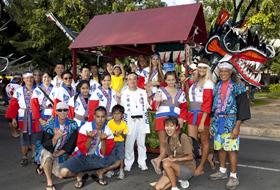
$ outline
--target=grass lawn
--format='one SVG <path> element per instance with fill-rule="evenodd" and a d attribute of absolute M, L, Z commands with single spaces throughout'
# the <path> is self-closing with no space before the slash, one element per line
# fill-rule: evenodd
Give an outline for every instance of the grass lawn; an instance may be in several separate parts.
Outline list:
<path fill-rule="evenodd" d="M 280 92 L 273 92 L 275 93 L 267 92 L 269 93 L 265 92 L 256 92 L 254 96 L 256 97 L 254 98 L 259 98 L 257 97 L 263 98 L 276 99 L 280 99 Z"/>
<path fill-rule="evenodd" d="M 265 105 L 271 103 L 271 102 L 264 100 L 260 99 L 256 99 L 256 95 L 255 97 L 255 101 L 254 104 L 251 104 L 250 102 L 250 106 L 256 106 Z"/>

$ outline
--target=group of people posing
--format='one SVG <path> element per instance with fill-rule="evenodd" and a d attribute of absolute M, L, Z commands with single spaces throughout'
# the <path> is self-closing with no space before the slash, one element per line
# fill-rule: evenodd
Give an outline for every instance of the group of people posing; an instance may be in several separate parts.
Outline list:
<path fill-rule="evenodd" d="M 52 73 L 47 68 L 41 71 L 29 72 L 22 74 L 24 85 L 15 84 L 11 87 L 14 91 L 6 115 L 12 128 L 19 125 L 20 130 L 22 158 L 21 166 L 26 166 L 28 162 L 27 155 L 29 146 L 31 146 L 32 154 L 32 163 L 37 165 L 36 172 L 40 175 L 45 172 L 47 180 L 46 190 L 55 190 L 51 175 L 61 178 L 76 177 L 75 188 L 82 188 L 89 176 L 84 171 L 95 168 L 97 173 L 90 176 L 101 185 L 107 185 L 104 175 L 110 177 L 114 175 L 114 170 L 120 168 L 117 174 L 117 179 L 125 179 L 124 171 L 130 172 L 135 159 L 134 152 L 135 141 L 137 142 L 138 160 L 138 167 L 142 170 L 148 170 L 146 159 L 147 159 L 145 142 L 146 134 L 150 132 L 148 109 L 156 110 L 155 130 L 158 134 L 160 145 L 160 155 L 151 161 L 156 173 L 163 175 L 155 185 L 155 189 L 178 189 L 177 184 L 178 179 L 183 187 L 187 187 L 188 180 L 195 176 L 204 175 L 204 164 L 208 159 L 212 169 L 215 169 L 215 154 L 209 154 L 209 135 L 214 136 L 214 149 L 218 151 L 220 166 L 219 171 L 209 176 L 210 180 L 227 179 L 226 159 L 228 154 L 230 165 L 230 176 L 225 188 L 232 189 L 239 185 L 237 173 L 237 158 L 236 153 L 239 149 L 239 129 L 242 121 L 250 118 L 249 106 L 245 88 L 238 78 L 230 62 L 224 62 L 219 65 L 221 81 L 214 85 L 211 79 L 211 74 L 209 62 L 203 58 L 199 63 L 191 83 L 189 78 L 182 77 L 180 81 L 174 71 L 164 72 L 159 54 L 155 54 L 150 57 L 150 64 L 146 67 L 144 56 L 138 56 L 138 70 L 135 65 L 131 65 L 132 72 L 126 73 L 122 65 L 105 64 L 105 72 L 99 75 L 97 65 L 87 66 L 82 66 L 80 72 L 81 79 L 75 84 L 71 71 L 65 71 L 64 65 L 60 63 L 55 66 L 56 77 L 52 78 Z M 193 154 L 192 137 L 197 140 L 199 135 L 202 147 L 202 156 L 198 168 Z M 185 122 L 188 122 L 188 136 L 179 132 Z M 188 107 L 186 93 L 188 88 L 189 107 Z M 177 83 L 181 83 L 181 89 L 177 89 Z M 36 80 L 36 76 L 42 80 Z"/>

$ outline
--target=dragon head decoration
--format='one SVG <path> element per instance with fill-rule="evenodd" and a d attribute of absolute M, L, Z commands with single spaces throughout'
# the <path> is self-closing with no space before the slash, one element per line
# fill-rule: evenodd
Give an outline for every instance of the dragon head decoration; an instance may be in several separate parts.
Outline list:
<path fill-rule="evenodd" d="M 242 18 L 239 22 L 236 22 L 237 13 L 241 5 L 238 6 L 234 14 L 233 19 L 229 19 L 229 13 L 223 9 L 220 12 L 214 25 L 211 29 L 208 40 L 204 45 L 204 48 L 197 55 L 202 55 L 208 59 L 211 63 L 211 69 L 213 73 L 213 79 L 215 83 L 218 78 L 219 74 L 218 63 L 222 61 L 231 61 L 239 76 L 242 79 L 249 84 L 260 88 L 261 72 L 262 74 L 261 68 L 266 60 L 270 60 L 275 54 L 275 52 L 272 46 L 267 44 L 264 39 L 260 43 L 259 38 L 257 33 L 253 36 L 251 32 L 247 27 L 243 27 L 246 22 L 244 22 L 245 17 L 251 5 L 251 3 L 247 8 Z"/>

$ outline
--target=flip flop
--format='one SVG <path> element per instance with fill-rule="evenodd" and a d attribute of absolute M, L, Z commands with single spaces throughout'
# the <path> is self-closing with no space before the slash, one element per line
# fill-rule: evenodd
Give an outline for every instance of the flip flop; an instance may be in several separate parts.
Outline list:
<path fill-rule="evenodd" d="M 49 188 L 51 188 L 53 190 L 54 186 L 55 185 L 47 185 L 46 188 L 46 190 Z"/>
<path fill-rule="evenodd" d="M 156 173 L 160 175 L 162 172 L 160 168 L 157 168 L 156 164 L 153 158 L 151 161 L 151 163 L 153 166 Z"/>
<path fill-rule="evenodd" d="M 212 154 L 213 157 L 212 158 L 210 162 L 208 159 L 207 159 L 210 165 L 212 170 L 215 170 L 216 168 L 215 156 L 214 153 L 208 153 L 210 154 L 208 155 Z"/>
<path fill-rule="evenodd" d="M 195 171 L 194 175 L 195 177 L 201 175 L 205 174 L 204 173 L 204 171 Z"/>
<path fill-rule="evenodd" d="M 40 175 L 43 173 L 43 169 L 40 168 L 40 164 L 37 164 L 36 172 L 39 176 Z M 50 188 L 50 187 L 49 186 L 49 188 Z"/>
<path fill-rule="evenodd" d="M 82 179 L 78 181 L 75 183 L 75 188 L 79 189 L 83 187 L 85 184 L 89 176 L 87 173 L 83 175 Z M 82 184 L 80 187 L 76 186 L 76 183 L 78 186 L 81 182 Z"/>
<path fill-rule="evenodd" d="M 102 178 L 100 178 L 94 174 L 91 175 L 91 176 L 93 180 L 97 182 L 98 184 L 102 186 L 106 186 L 108 184 L 107 181 L 106 181 Z"/>

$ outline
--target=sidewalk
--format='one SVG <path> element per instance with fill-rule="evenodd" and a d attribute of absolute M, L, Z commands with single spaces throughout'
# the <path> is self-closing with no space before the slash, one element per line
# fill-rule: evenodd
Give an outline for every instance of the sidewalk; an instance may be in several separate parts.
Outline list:
<path fill-rule="evenodd" d="M 262 99 L 271 102 L 271 103 L 266 105 L 256 106 L 251 107 L 251 119 L 244 122 L 241 126 L 240 131 L 240 135 L 249 136 L 254 137 L 252 138 L 262 137 L 279 139 L 280 141 L 280 100 L 270 99 Z M 1 112 L 5 114 L 8 107 L 9 106 L 2 106 L 3 102 L 1 103 L 0 101 L 0 112 Z"/>
<path fill-rule="evenodd" d="M 262 99 L 271 102 L 271 103 L 266 105 L 256 106 L 251 107 L 251 119 L 244 122 L 241 126 L 240 130 L 241 130 L 240 134 L 242 135 L 246 135 L 263 137 L 267 137 L 280 139 L 280 100 L 272 99 L 266 99 Z"/>

